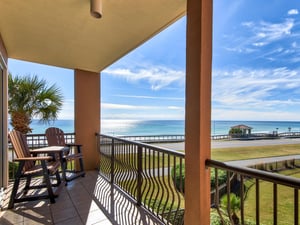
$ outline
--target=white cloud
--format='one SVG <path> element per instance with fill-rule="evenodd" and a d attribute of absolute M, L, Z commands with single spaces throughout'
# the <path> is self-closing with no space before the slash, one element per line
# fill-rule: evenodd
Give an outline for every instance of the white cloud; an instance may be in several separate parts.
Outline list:
<path fill-rule="evenodd" d="M 108 120 L 150 120 L 183 120 L 185 116 L 184 113 L 165 114 L 158 114 L 152 113 L 149 111 L 146 113 L 141 114 L 139 113 L 121 113 L 111 114 L 103 116 L 102 117 L 101 119 Z"/>
<path fill-rule="evenodd" d="M 173 106 L 154 106 L 136 105 L 123 104 L 105 103 L 101 103 L 101 108 L 104 109 L 110 109 L 115 110 L 113 109 L 122 110 L 122 109 L 129 110 L 162 110 L 166 109 L 177 110 L 184 110 L 184 108 L 183 107 Z"/>
<path fill-rule="evenodd" d="M 184 81 L 185 77 L 185 73 L 184 71 L 176 70 L 164 67 L 157 66 L 155 67 L 149 67 L 136 70 L 128 69 L 124 69 L 120 68 L 116 69 L 108 69 L 102 72 L 104 73 L 123 78 L 131 82 L 136 82 L 142 80 L 146 80 L 150 85 L 152 90 L 158 90 L 164 87 L 168 86 L 173 83 L 178 82 L 180 83 Z"/>
<path fill-rule="evenodd" d="M 101 103 L 101 109 L 103 110 L 102 115 L 102 119 L 126 119 L 126 120 L 130 119 L 139 120 L 162 119 L 184 119 L 184 111 L 185 111 L 184 107 L 176 106 L 161 106 L 155 105 L 153 106 L 139 105 L 121 104 L 109 103 Z"/>
<path fill-rule="evenodd" d="M 249 27 L 249 28 L 254 26 L 255 25 L 254 22 L 250 21 L 248 22 L 242 22 L 242 26 Z"/>
<path fill-rule="evenodd" d="M 292 9 L 288 11 L 288 15 L 298 15 L 298 13 L 299 13 L 297 9 Z"/>
<path fill-rule="evenodd" d="M 173 106 L 169 106 L 166 108 L 174 110 L 184 110 L 184 108 L 183 107 Z"/>
<path fill-rule="evenodd" d="M 135 95 L 113 95 L 116 97 L 132 98 L 143 99 L 151 99 L 166 100 L 180 101 L 184 101 L 185 100 L 184 98 L 174 97 L 163 97 L 151 96 Z"/>
<path fill-rule="evenodd" d="M 227 37 L 229 45 L 225 46 L 225 50 L 240 53 L 245 53 L 247 54 L 256 52 L 260 48 L 268 45 L 272 43 L 281 41 L 286 38 L 292 36 L 292 30 L 295 25 L 294 19 L 288 18 L 280 23 L 274 23 L 263 21 L 258 22 L 250 21 L 245 22 L 241 23 L 243 27 L 241 35 L 229 36 Z"/>
<path fill-rule="evenodd" d="M 145 110 L 156 109 L 159 107 L 153 106 L 143 106 L 137 105 L 139 106 L 135 105 L 121 104 L 107 103 L 101 103 L 101 108 L 104 109 L 115 109 L 119 110 L 123 109 L 128 110 Z"/>
<path fill-rule="evenodd" d="M 259 47 L 263 46 L 267 44 L 266 42 L 257 42 L 252 44 L 255 45 L 253 46 Z"/>
<path fill-rule="evenodd" d="M 74 118 L 74 100 L 72 99 L 65 99 L 63 102 L 62 110 L 59 112 L 58 117 L 60 119 L 68 119 L 73 120 Z"/>
<path fill-rule="evenodd" d="M 292 19 L 286 19 L 285 21 L 281 23 L 277 23 L 261 22 L 253 27 L 253 32 L 255 33 L 255 37 L 254 38 L 258 41 L 256 42 L 268 43 L 277 40 L 281 39 L 291 34 L 291 31 L 294 26 L 294 20 Z"/>
<path fill-rule="evenodd" d="M 265 111 L 249 110 L 245 110 L 233 109 L 235 110 L 227 109 L 212 109 L 212 120 L 250 120 L 255 121 L 259 120 L 268 121 L 299 121 L 299 113 L 297 112 L 277 111 Z"/>
<path fill-rule="evenodd" d="M 291 30 L 294 26 L 294 20 L 292 19 L 287 19 L 285 22 L 277 24 L 266 23 L 262 23 L 263 27 L 263 29 L 262 30 L 266 32 L 266 35 L 270 37 L 272 39 L 277 39 L 287 34 L 290 34 L 291 32 Z"/>
<path fill-rule="evenodd" d="M 225 47 L 226 50 L 231 52 L 244 53 L 252 53 L 256 51 L 257 50 L 253 48 L 243 47 L 235 47 L 231 48 Z"/>
<path fill-rule="evenodd" d="M 213 108 L 219 112 L 222 111 L 222 115 L 218 115 L 230 119 L 250 119 L 256 118 L 267 119 L 270 117 L 263 118 L 268 113 L 274 119 L 276 114 L 282 120 L 287 120 L 291 117 L 284 117 L 285 113 L 279 112 L 276 109 L 285 109 L 290 112 L 293 116 L 298 115 L 298 121 L 300 117 L 299 113 L 300 109 L 300 103 L 298 87 L 300 86 L 300 70 L 292 70 L 285 68 L 277 68 L 275 69 L 258 69 L 254 70 L 248 69 L 243 69 L 228 71 L 213 71 Z M 234 114 L 238 114 L 238 116 L 233 117 Z M 230 116 L 228 112 L 233 112 Z"/>

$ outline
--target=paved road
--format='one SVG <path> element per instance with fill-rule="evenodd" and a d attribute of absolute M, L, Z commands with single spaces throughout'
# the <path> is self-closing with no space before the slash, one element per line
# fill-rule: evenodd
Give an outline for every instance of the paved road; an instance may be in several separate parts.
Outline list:
<path fill-rule="evenodd" d="M 253 146 L 279 145 L 286 144 L 300 144 L 300 138 L 296 139 L 285 139 L 263 140 L 258 140 L 236 141 L 212 141 L 212 148 L 242 147 Z M 288 156 L 270 157 L 254 159 L 242 160 L 230 161 L 226 162 L 227 164 L 235 166 L 250 166 L 258 164 L 276 162 L 283 161 L 287 160 L 300 159 L 300 155 L 290 155 Z M 164 143 L 154 144 L 165 148 L 166 148 L 174 150 L 184 150 L 184 142 L 180 142 L 182 143 Z"/>
<path fill-rule="evenodd" d="M 260 146 L 273 145 L 294 144 L 300 144 L 300 138 L 289 139 L 287 138 L 282 138 L 282 139 L 262 140 L 249 140 L 237 141 L 239 140 L 230 141 L 226 140 L 222 141 L 212 141 L 211 146 L 213 148 L 226 148 L 239 147 Z M 184 150 L 185 146 L 184 147 L 184 142 L 179 142 L 181 143 L 158 143 L 153 145 L 155 145 L 166 148 L 176 150 Z"/>
<path fill-rule="evenodd" d="M 283 138 L 279 139 L 261 140 L 252 140 L 234 141 L 212 141 L 212 148 L 221 148 L 241 147 L 258 146 L 275 145 L 294 144 L 300 144 L 300 138 L 293 138 L 295 139 L 289 138 Z"/>
<path fill-rule="evenodd" d="M 253 159 L 242 160 L 228 161 L 225 163 L 230 165 L 237 166 L 246 166 L 244 167 L 253 166 L 259 164 L 271 163 L 276 162 L 286 161 L 293 160 L 298 160 L 300 159 L 300 155 L 291 155 L 287 156 L 270 157 Z"/>

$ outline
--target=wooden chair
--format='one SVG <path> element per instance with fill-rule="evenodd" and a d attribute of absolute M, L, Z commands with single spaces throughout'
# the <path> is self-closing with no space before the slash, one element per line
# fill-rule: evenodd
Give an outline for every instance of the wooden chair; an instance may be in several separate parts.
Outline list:
<path fill-rule="evenodd" d="M 60 129 L 55 127 L 50 127 L 45 131 L 47 140 L 49 146 L 68 146 L 70 151 L 66 151 L 64 155 L 63 156 L 64 162 L 62 167 L 63 171 L 63 174 L 72 174 L 69 176 L 65 175 L 65 179 L 67 182 L 79 177 L 84 177 L 85 175 L 84 167 L 83 162 L 83 155 L 81 149 L 82 145 L 78 144 L 74 144 L 66 143 L 65 140 L 64 132 Z M 78 163 L 79 161 L 79 165 L 72 165 L 72 164 L 68 166 L 68 163 L 72 161 Z M 76 168 L 80 168 L 77 171 Z"/>
<path fill-rule="evenodd" d="M 59 187 L 54 192 L 53 187 L 58 187 L 62 184 L 59 173 L 59 168 L 61 164 L 59 159 L 48 156 L 33 156 L 31 152 L 28 147 L 26 137 L 19 131 L 14 130 L 9 133 L 9 138 L 12 144 L 17 157 L 14 161 L 18 162 L 18 166 L 12 191 L 8 207 L 10 209 L 14 207 L 14 203 L 28 201 L 32 201 L 36 200 L 49 198 L 51 203 L 55 203 L 55 199 L 58 195 Z M 29 189 L 42 189 L 47 188 L 47 192 L 42 194 L 28 194 Z M 26 180 L 25 187 L 22 191 L 18 191 L 21 179 L 25 178 Z M 57 182 L 52 184 L 50 176 L 55 174 Z M 36 177 L 41 180 L 36 182 L 32 186 L 31 183 L 33 177 Z M 47 151 L 43 152 L 39 152 L 46 154 L 53 153 L 53 151 Z"/>

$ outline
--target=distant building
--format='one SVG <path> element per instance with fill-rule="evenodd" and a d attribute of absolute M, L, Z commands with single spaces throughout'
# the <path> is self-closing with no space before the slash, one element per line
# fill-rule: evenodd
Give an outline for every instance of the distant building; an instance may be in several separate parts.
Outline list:
<path fill-rule="evenodd" d="M 230 135 L 233 137 L 243 137 L 247 136 L 246 137 L 251 135 L 251 133 L 252 127 L 247 126 L 242 124 L 239 125 L 238 125 L 231 127 L 231 128 L 229 132 L 229 136 Z"/>

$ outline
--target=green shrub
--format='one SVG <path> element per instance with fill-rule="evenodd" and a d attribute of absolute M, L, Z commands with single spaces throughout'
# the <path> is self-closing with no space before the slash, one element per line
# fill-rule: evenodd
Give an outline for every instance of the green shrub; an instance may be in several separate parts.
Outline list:
<path fill-rule="evenodd" d="M 231 128 L 229 131 L 229 135 L 233 137 L 238 137 L 242 136 L 243 131 L 239 128 Z"/>
<path fill-rule="evenodd" d="M 174 184 L 177 190 L 178 190 L 183 193 L 184 193 L 185 187 L 185 165 L 183 164 L 181 168 L 180 165 L 176 165 L 176 167 L 172 169 L 171 173 Z M 227 174 L 226 172 L 222 170 L 218 170 L 218 184 L 221 185 L 227 182 Z M 211 169 L 210 175 L 211 189 L 214 189 L 215 187 L 215 170 L 213 169 Z M 181 175 L 180 173 L 180 169 L 182 169 Z"/>
<path fill-rule="evenodd" d="M 180 165 L 176 165 L 175 170 L 173 167 L 171 173 L 175 187 L 176 187 L 176 189 L 183 193 L 185 192 L 185 166 L 186 165 L 182 164 L 182 168 Z M 182 169 L 181 173 L 180 174 L 180 169 Z"/>
<path fill-rule="evenodd" d="M 227 172 L 223 170 L 218 170 L 218 185 L 222 185 L 222 184 L 226 183 L 227 179 Z M 213 169 L 211 169 L 210 176 L 211 176 L 210 180 L 211 178 L 211 189 L 215 189 L 215 170 Z"/>
<path fill-rule="evenodd" d="M 14 162 L 9 162 L 9 179 L 14 179 L 15 177 L 15 175 L 17 171 L 18 167 L 18 163 Z"/>

